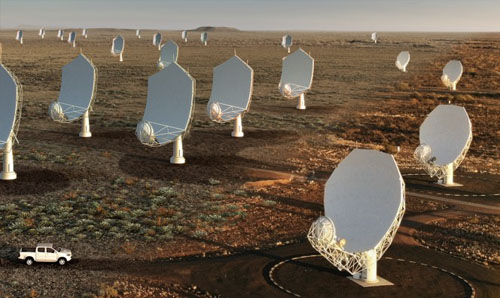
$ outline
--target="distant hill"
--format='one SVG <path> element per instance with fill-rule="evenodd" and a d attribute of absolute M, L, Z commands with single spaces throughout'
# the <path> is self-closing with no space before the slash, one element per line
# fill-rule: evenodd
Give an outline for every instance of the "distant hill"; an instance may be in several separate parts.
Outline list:
<path fill-rule="evenodd" d="M 188 30 L 188 31 L 201 32 L 237 32 L 241 30 L 235 28 L 229 27 L 219 27 L 207 26 L 203 26 L 195 29 Z"/>

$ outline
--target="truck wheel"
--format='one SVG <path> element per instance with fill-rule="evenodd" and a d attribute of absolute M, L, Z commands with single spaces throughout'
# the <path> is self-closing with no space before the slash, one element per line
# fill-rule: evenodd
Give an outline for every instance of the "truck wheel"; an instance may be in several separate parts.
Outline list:
<path fill-rule="evenodd" d="M 34 261 L 30 256 L 28 259 L 27 257 L 25 261 L 26 265 L 30 266 L 33 265 Z"/>
<path fill-rule="evenodd" d="M 59 258 L 58 260 L 58 264 L 62 266 L 66 264 L 66 259 L 64 258 Z"/>

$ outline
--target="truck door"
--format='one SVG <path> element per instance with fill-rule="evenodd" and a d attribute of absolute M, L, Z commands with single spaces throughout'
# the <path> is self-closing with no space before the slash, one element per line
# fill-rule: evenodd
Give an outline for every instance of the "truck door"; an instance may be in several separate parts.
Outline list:
<path fill-rule="evenodd" d="M 45 247 L 37 247 L 35 257 L 35 261 L 40 262 L 45 262 L 46 260 L 46 256 Z"/>
<path fill-rule="evenodd" d="M 57 254 L 54 249 L 50 248 L 46 248 L 46 261 L 49 262 L 56 262 L 57 260 Z"/>

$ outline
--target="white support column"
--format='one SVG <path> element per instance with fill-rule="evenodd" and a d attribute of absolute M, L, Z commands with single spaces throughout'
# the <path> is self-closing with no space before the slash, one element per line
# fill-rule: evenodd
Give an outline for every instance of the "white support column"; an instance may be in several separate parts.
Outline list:
<path fill-rule="evenodd" d="M 121 52 L 120 55 L 120 60 L 118 61 L 123 62 L 123 52 Z"/>
<path fill-rule="evenodd" d="M 185 162 L 185 158 L 183 157 L 183 153 L 182 136 L 180 135 L 176 137 L 176 138 L 173 145 L 173 155 L 170 160 L 170 163 L 175 164 L 184 164 Z"/>
<path fill-rule="evenodd" d="M 87 110 L 84 114 L 82 120 L 82 126 L 81 131 L 79 135 L 80 137 L 85 138 L 91 137 L 92 135 L 90 131 L 89 118 L 89 111 Z"/>
<path fill-rule="evenodd" d="M 244 135 L 242 125 L 242 117 L 240 113 L 237 118 L 235 120 L 234 128 L 232 134 L 230 134 L 234 137 L 243 137 Z"/>
<path fill-rule="evenodd" d="M 61 34 L 60 40 L 63 41 L 64 40 L 64 36 L 62 35 Z"/>
<path fill-rule="evenodd" d="M 184 38 L 184 42 L 187 42 L 189 40 L 186 38 Z"/>
<path fill-rule="evenodd" d="M 375 249 L 371 249 L 371 250 L 365 252 L 366 264 L 366 268 L 362 273 L 362 279 L 367 283 L 376 283 L 378 282 L 377 273 L 377 258 Z"/>
<path fill-rule="evenodd" d="M 72 44 L 75 49 L 76 46 L 76 41 L 72 41 L 74 42 Z"/>
<path fill-rule="evenodd" d="M 289 54 L 291 51 L 289 46 L 287 49 Z"/>
<path fill-rule="evenodd" d="M 3 155 L 4 155 L 3 162 L 3 170 L 0 174 L 0 179 L 3 180 L 14 180 L 17 178 L 17 174 L 14 171 L 14 163 L 12 147 L 12 137 L 10 137 L 7 141 L 6 146 L 5 144 Z"/>
<path fill-rule="evenodd" d="M 206 42 L 205 40 L 204 45 L 207 46 L 207 41 Z"/>
<path fill-rule="evenodd" d="M 456 86 L 457 82 L 453 82 L 452 85 L 451 89 L 452 91 L 456 91 Z"/>
<path fill-rule="evenodd" d="M 161 50 L 161 41 L 158 45 L 158 50 Z"/>
<path fill-rule="evenodd" d="M 20 43 L 22 46 L 23 42 L 23 38 L 20 39 Z"/>
<path fill-rule="evenodd" d="M 305 96 L 303 92 L 298 99 L 298 100 L 297 104 L 296 109 L 300 110 L 304 110 L 306 109 L 305 100 Z"/>

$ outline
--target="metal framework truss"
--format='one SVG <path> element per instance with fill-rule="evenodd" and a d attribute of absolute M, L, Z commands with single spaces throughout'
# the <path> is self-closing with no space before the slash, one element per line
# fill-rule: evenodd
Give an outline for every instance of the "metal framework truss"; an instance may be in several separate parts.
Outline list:
<path fill-rule="evenodd" d="M 282 85 L 280 83 L 279 89 L 281 93 L 284 97 L 288 99 L 292 99 L 297 97 L 304 93 L 309 89 L 308 87 L 295 84 L 291 83 L 287 83 Z"/>
<path fill-rule="evenodd" d="M 210 111 L 210 116 L 211 120 L 216 122 L 221 123 L 233 120 L 246 111 L 246 109 L 239 107 L 231 105 L 218 102 L 216 102 L 212 104 Z"/>
<path fill-rule="evenodd" d="M 147 121 L 143 121 L 149 124 L 153 127 L 151 124 L 161 128 L 156 131 L 152 131 L 152 135 L 144 137 L 140 135 L 143 131 L 136 131 L 136 135 L 142 144 L 152 147 L 159 147 L 167 144 L 174 141 L 176 137 L 184 133 L 184 129 L 179 128 L 158 123 Z M 163 137 L 167 137 L 165 138 L 172 141 L 169 142 L 163 142 L 157 141 Z"/>
<path fill-rule="evenodd" d="M 327 225 L 324 224 L 324 217 L 320 217 L 312 224 L 307 236 L 309 241 L 315 250 L 316 250 L 334 266 L 340 270 L 345 270 L 351 274 L 354 275 L 361 272 L 367 268 L 367 259 L 365 251 L 353 253 L 344 250 L 342 240 L 338 240 L 336 235 L 333 235 L 328 241 L 330 230 Z M 389 247 L 393 240 L 402 220 L 405 210 L 405 198 L 404 191 L 405 185 L 402 181 L 403 193 L 403 200 L 396 217 L 394 221 L 384 236 L 376 246 L 375 248 L 377 259 L 378 261 Z M 333 221 L 326 217 L 333 224 Z M 336 230 L 333 228 L 334 234 Z"/>

